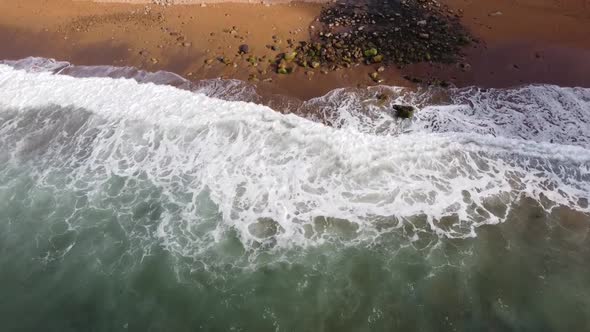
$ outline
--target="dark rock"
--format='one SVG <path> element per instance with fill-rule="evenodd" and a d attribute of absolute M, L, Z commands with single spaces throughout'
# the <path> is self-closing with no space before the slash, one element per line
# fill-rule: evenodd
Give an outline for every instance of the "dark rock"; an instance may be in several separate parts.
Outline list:
<path fill-rule="evenodd" d="M 392 106 L 392 107 L 395 112 L 396 117 L 403 119 L 408 119 L 412 117 L 415 111 L 415 107 L 408 105 L 399 105 L 397 104 Z"/>
<path fill-rule="evenodd" d="M 239 46 L 239 52 L 237 53 L 241 54 L 245 54 L 249 53 L 249 45 L 245 44 L 243 44 Z"/>

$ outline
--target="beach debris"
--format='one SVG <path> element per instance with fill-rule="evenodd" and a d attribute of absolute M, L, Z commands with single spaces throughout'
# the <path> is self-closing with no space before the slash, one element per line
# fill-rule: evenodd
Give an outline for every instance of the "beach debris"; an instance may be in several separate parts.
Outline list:
<path fill-rule="evenodd" d="M 392 106 L 392 107 L 395 112 L 395 115 L 397 118 L 406 119 L 412 118 L 416 109 L 410 105 L 404 105 L 396 104 Z"/>

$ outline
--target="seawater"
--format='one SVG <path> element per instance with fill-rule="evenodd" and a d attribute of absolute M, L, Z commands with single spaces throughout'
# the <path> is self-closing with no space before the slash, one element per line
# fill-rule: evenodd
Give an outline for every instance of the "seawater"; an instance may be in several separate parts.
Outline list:
<path fill-rule="evenodd" d="M 169 73 L 147 73 L 128 68 L 80 67 L 44 59 L 0 63 L 0 322 L 7 331 L 590 331 L 590 148 L 590 89 L 537 85 L 508 89 L 466 89 L 410 91 L 390 86 L 369 90 L 341 89 L 301 104 L 293 114 L 285 114 L 246 100 L 257 101 L 254 89 L 241 82 L 208 81 L 195 86 Z M 387 103 L 406 102 L 420 107 L 413 120 L 398 120 L 373 98 L 378 90 L 393 96 Z"/>

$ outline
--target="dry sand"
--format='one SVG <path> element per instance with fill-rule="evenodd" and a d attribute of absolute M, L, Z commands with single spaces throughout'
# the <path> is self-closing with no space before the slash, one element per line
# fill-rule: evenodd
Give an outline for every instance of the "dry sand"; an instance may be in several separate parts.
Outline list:
<path fill-rule="evenodd" d="M 175 72 L 191 79 L 222 77 L 246 80 L 252 76 L 256 76 L 260 88 L 268 92 L 306 98 L 317 96 L 337 87 L 373 84 L 367 74 L 376 68 L 364 65 L 323 75 L 318 72 L 310 78 L 301 70 L 286 76 L 276 75 L 265 61 L 254 67 L 243 57 L 236 57 L 239 44 L 248 44 L 253 55 L 271 58 L 277 54 L 266 47 L 275 35 L 284 43 L 289 39 L 306 40 L 322 5 L 311 3 L 301 3 L 268 5 L 235 3 L 163 6 L 138 4 L 105 3 L 65 0 L 34 0 L 20 1 L 0 0 L 0 10 L 3 14 L 0 23 L 0 59 L 11 59 L 38 56 L 67 60 L 75 64 L 134 66 L 152 71 L 163 70 Z M 458 85 L 477 85 L 495 87 L 511 86 L 526 83 L 551 83 L 569 86 L 590 86 L 590 37 L 590 2 L 586 0 L 444 0 L 452 9 L 463 12 L 462 21 L 482 43 L 466 48 L 462 68 L 457 65 L 417 64 L 401 69 L 389 67 L 383 75 L 388 85 L 412 85 L 403 76 L 436 77 L 449 80 Z M 236 66 L 227 66 L 214 59 L 221 56 L 230 57 Z"/>

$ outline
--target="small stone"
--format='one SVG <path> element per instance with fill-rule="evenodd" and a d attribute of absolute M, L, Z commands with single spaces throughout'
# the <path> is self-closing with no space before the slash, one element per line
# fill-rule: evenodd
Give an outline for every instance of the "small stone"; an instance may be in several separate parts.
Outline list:
<path fill-rule="evenodd" d="M 277 71 L 278 74 L 284 75 L 289 73 L 288 69 L 285 67 L 279 67 Z"/>
<path fill-rule="evenodd" d="M 377 72 L 381 73 L 385 71 L 386 68 L 384 66 L 380 66 L 377 70 Z"/>
<path fill-rule="evenodd" d="M 293 51 L 294 52 L 288 52 L 284 54 L 283 58 L 287 61 L 293 61 L 297 55 L 297 52 Z"/>
<path fill-rule="evenodd" d="M 373 57 L 378 55 L 378 50 L 375 48 L 370 48 L 372 49 L 365 50 L 364 53 L 365 57 Z"/>
<path fill-rule="evenodd" d="M 239 46 L 239 53 L 241 54 L 245 54 L 249 53 L 249 45 L 245 44 L 243 44 Z"/>
<path fill-rule="evenodd" d="M 160 61 L 156 58 L 152 58 L 149 60 L 153 63 L 151 64 L 156 64 Z"/>
<path fill-rule="evenodd" d="M 383 81 L 384 80 L 379 77 L 379 73 L 377 72 L 373 72 L 369 74 L 370 78 L 376 83 L 382 83 Z"/>
<path fill-rule="evenodd" d="M 183 41 L 182 46 L 187 47 L 189 47 L 193 44 L 189 42 L 184 42 Z"/>
<path fill-rule="evenodd" d="M 430 37 L 430 35 L 426 33 L 420 33 L 419 36 L 424 39 L 429 39 Z"/>
<path fill-rule="evenodd" d="M 383 55 L 378 55 L 374 56 L 372 60 L 373 60 L 374 63 L 379 63 L 383 61 Z"/>

